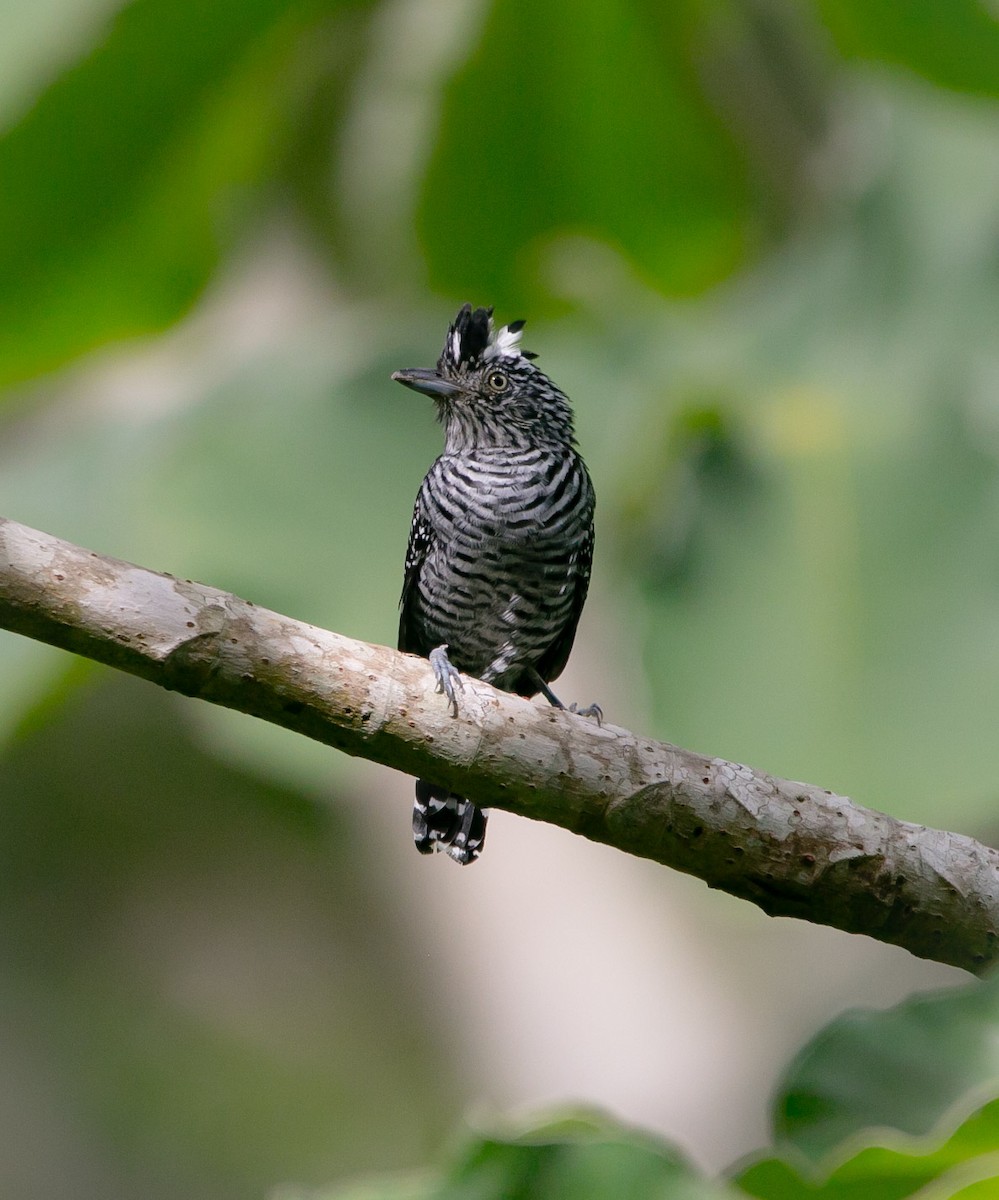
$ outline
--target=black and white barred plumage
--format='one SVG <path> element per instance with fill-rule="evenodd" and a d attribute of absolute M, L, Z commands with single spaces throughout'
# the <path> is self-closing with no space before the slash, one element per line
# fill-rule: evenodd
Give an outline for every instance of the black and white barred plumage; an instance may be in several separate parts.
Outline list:
<path fill-rule="evenodd" d="M 441 689 L 458 712 L 453 680 L 458 670 L 525 697 L 543 692 L 552 703 L 559 704 L 546 685 L 564 670 L 588 588 L 593 549 L 594 492 L 585 464 L 575 448 L 573 418 L 568 399 L 519 346 L 522 320 L 494 330 L 491 310 L 465 304 L 450 327 L 436 369 L 398 371 L 392 378 L 435 399 L 445 431 L 445 450 L 426 474 L 415 504 L 401 602 L 399 649 L 431 658 Z M 469 800 L 419 780 L 413 818 L 415 845 L 424 854 L 443 847 L 460 864 L 475 860 L 485 837 L 486 814 Z"/>

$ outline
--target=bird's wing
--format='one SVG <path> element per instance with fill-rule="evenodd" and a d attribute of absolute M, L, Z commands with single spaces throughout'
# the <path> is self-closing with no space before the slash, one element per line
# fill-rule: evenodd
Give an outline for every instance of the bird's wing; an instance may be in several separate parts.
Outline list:
<path fill-rule="evenodd" d="M 405 561 L 404 579 L 400 603 L 400 620 L 398 640 L 398 647 L 401 651 L 426 655 L 432 647 L 426 645 L 417 610 L 418 582 L 422 567 L 434 539 L 434 533 L 423 506 L 421 493 L 416 499 Z"/>

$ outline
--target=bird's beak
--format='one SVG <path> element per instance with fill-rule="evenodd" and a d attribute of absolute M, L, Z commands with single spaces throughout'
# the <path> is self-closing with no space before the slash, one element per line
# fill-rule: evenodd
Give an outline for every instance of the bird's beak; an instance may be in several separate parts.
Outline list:
<path fill-rule="evenodd" d="M 414 390 L 437 399 L 443 399 L 458 393 L 461 389 L 458 385 L 442 378 L 436 370 L 430 369 L 407 369 L 394 372 L 391 377 L 395 381 L 399 382 Z"/>

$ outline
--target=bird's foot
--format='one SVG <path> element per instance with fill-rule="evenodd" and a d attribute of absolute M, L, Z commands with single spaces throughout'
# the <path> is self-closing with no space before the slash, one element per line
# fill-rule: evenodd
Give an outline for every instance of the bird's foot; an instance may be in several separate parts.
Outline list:
<path fill-rule="evenodd" d="M 434 673 L 437 682 L 436 691 L 446 696 L 454 717 L 458 716 L 458 705 L 456 695 L 456 684 L 458 690 L 463 690 L 463 683 L 459 672 L 450 661 L 447 654 L 448 646 L 444 644 L 430 651 L 428 658 Z"/>
<path fill-rule="evenodd" d="M 591 704 L 584 708 L 580 709 L 575 702 L 567 707 L 554 693 L 536 670 L 532 670 L 533 680 L 539 690 L 553 707 L 587 718 L 594 718 L 599 726 L 602 725 L 603 713 L 599 705 Z"/>
<path fill-rule="evenodd" d="M 595 719 L 598 726 L 602 726 L 603 714 L 601 707 L 597 703 L 592 703 L 585 708 L 581 708 L 574 702 L 569 706 L 568 711 L 582 717 Z"/>

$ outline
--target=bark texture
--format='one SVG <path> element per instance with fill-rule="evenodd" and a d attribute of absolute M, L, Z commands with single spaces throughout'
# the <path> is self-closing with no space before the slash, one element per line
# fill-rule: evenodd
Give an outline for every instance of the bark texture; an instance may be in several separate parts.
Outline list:
<path fill-rule="evenodd" d="M 482 803 L 550 823 L 685 872 L 755 904 L 771 915 L 792 916 L 897 944 L 917 955 L 980 973 L 996 959 L 999 922 L 999 852 L 961 835 L 902 822 L 812 785 L 781 780 L 739 764 L 704 756 L 532 703 L 466 678 L 457 719 L 435 689 L 427 661 L 319 629 L 215 589 L 97 554 L 0 518 L 0 627 L 61 647 L 182 693 L 272 721 L 349 754 L 361 756 L 453 789 Z"/>

